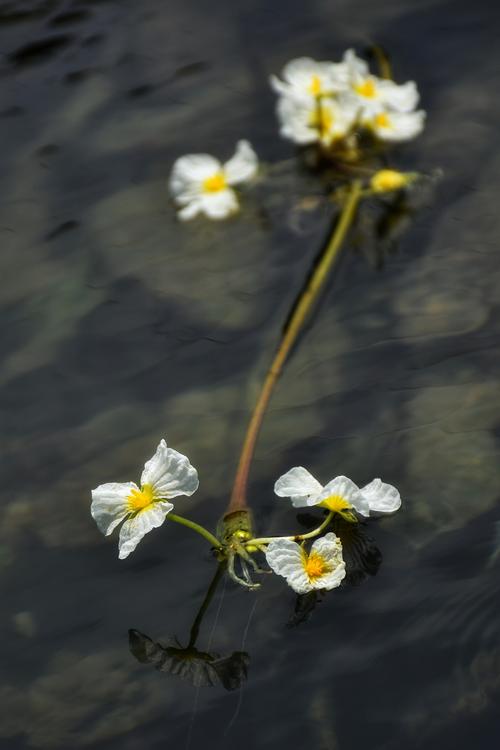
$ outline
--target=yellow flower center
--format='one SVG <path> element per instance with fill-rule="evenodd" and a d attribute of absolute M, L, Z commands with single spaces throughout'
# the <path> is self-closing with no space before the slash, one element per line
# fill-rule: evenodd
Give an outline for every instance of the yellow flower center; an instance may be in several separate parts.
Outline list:
<path fill-rule="evenodd" d="M 329 572 L 330 568 L 324 558 L 316 552 L 312 552 L 312 554 L 305 557 L 304 564 L 305 571 L 310 581 L 316 580 L 322 577 L 325 573 Z"/>
<path fill-rule="evenodd" d="M 156 498 L 152 484 L 144 484 L 141 489 L 133 489 L 127 498 L 129 511 L 136 513 L 144 509 L 154 503 L 157 498 Z"/>
<path fill-rule="evenodd" d="M 385 170 L 380 170 L 372 177 L 370 182 L 372 189 L 376 192 L 387 192 L 400 189 L 406 185 L 408 181 L 407 176 L 402 173 L 395 170 L 383 169 Z"/>
<path fill-rule="evenodd" d="M 369 78 L 361 83 L 354 86 L 354 90 L 361 96 L 368 98 L 375 98 L 377 94 L 375 83 L 372 79 Z"/>
<path fill-rule="evenodd" d="M 313 75 L 310 83 L 308 87 L 308 91 L 314 96 L 319 96 L 322 92 L 322 86 L 321 81 L 318 75 Z"/>
<path fill-rule="evenodd" d="M 381 112 L 376 115 L 374 119 L 375 125 L 382 128 L 387 128 L 391 127 L 391 122 L 389 117 L 386 112 Z"/>
<path fill-rule="evenodd" d="M 333 495 L 324 499 L 319 505 L 321 507 L 327 508 L 328 510 L 341 513 L 346 510 L 350 510 L 352 508 L 351 504 L 340 495 Z"/>
<path fill-rule="evenodd" d="M 312 113 L 310 119 L 310 126 L 319 130 L 320 134 L 327 133 L 331 130 L 334 120 L 332 112 L 328 109 L 319 105 L 315 112 Z"/>
<path fill-rule="evenodd" d="M 219 172 L 205 179 L 202 186 L 204 192 L 213 193 L 218 192 L 226 188 L 226 179 L 223 173 Z"/>

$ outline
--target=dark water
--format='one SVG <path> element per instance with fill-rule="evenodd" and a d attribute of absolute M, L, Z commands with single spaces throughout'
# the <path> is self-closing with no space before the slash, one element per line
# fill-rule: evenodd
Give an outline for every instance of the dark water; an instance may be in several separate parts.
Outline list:
<path fill-rule="evenodd" d="M 2 161 L 0 210 L 2 301 L 0 578 L 2 592 L 0 706 L 0 735 L 5 748 L 303 748 L 331 750 L 495 747 L 500 738 L 500 609 L 500 436 L 499 199 L 498 8 L 485 0 L 263 2 L 19 0 L 0 4 Z M 198 647 L 221 654 L 249 653 L 248 680 L 240 692 L 192 685 L 139 663 L 128 650 L 130 627 L 165 643 L 175 634 L 184 645 L 215 565 L 195 535 L 169 524 L 147 537 L 128 561 L 117 560 L 116 537 L 104 540 L 89 515 L 89 489 L 104 481 L 135 479 L 161 436 L 189 456 L 201 474 L 200 492 L 176 507 L 213 528 L 224 510 L 249 413 L 280 329 L 329 224 L 329 209 L 300 212 L 298 201 L 318 194 L 315 180 L 297 170 L 289 144 L 279 141 L 267 76 L 298 55 L 337 59 L 349 45 L 361 50 L 376 41 L 390 50 L 399 80 L 417 79 L 429 118 L 422 138 L 401 150 L 400 165 L 444 172 L 431 204 L 417 215 L 398 248 L 379 270 L 363 248 L 349 254 L 287 369 L 265 422 L 251 476 L 250 496 L 259 531 L 296 529 L 293 512 L 271 494 L 275 478 L 299 462 L 325 481 L 342 472 L 361 484 L 379 475 L 399 487 L 405 503 L 400 513 L 369 528 L 384 558 L 376 576 L 328 595 L 300 627 L 286 628 L 295 600 L 280 578 L 268 579 L 257 596 L 223 583 L 201 627 Z M 238 221 L 178 225 L 164 185 L 172 162 L 182 153 L 205 150 L 227 158 L 238 138 L 249 137 L 261 157 L 275 165 L 249 198 Z"/>

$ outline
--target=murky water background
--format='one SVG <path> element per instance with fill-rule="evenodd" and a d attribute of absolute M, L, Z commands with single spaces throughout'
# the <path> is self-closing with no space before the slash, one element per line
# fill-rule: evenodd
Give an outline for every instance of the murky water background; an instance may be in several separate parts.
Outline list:
<path fill-rule="evenodd" d="M 500 739 L 499 547 L 500 543 L 499 229 L 498 38 L 500 10 L 488 2 L 415 1 L 205 2 L 17 0 L 0 5 L 2 166 L 0 208 L 2 301 L 0 578 L 2 587 L 0 733 L 5 748 L 254 748 L 385 749 L 493 747 Z M 259 529 L 285 531 L 296 525 L 290 509 L 271 494 L 275 478 L 300 462 L 323 480 L 342 472 L 361 484 L 380 475 L 401 489 L 404 510 L 369 529 L 384 557 L 377 576 L 330 594 L 301 627 L 285 628 L 295 601 L 280 579 L 270 579 L 256 596 L 225 584 L 202 625 L 199 646 L 220 653 L 249 652 L 248 681 L 241 691 L 192 686 L 137 662 L 127 649 L 129 627 L 162 641 L 175 634 L 184 643 L 214 567 L 202 543 L 183 528 L 167 526 L 147 537 L 127 562 L 117 560 L 116 537 L 104 540 L 89 515 L 89 489 L 104 481 L 134 479 L 161 436 L 190 457 L 201 474 L 201 490 L 177 509 L 212 527 L 224 510 L 249 413 L 284 320 L 329 224 L 328 208 L 300 211 L 296 204 L 319 193 L 315 180 L 298 169 L 289 145 L 278 138 L 267 76 L 300 54 L 336 60 L 349 45 L 361 50 L 376 40 L 391 52 L 398 80 L 417 79 L 429 120 L 423 137 L 401 150 L 400 165 L 444 172 L 431 205 L 417 215 L 398 249 L 378 271 L 362 251 L 350 252 L 282 378 L 262 433 L 251 477 L 250 495 Z M 240 137 L 249 138 L 262 158 L 275 165 L 247 199 L 241 218 L 229 223 L 178 225 L 166 197 L 165 180 L 176 156 L 203 149 L 226 159 Z"/>

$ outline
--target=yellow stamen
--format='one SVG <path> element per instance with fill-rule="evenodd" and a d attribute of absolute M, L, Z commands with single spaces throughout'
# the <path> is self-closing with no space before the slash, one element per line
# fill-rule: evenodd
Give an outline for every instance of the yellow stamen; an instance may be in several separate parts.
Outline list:
<path fill-rule="evenodd" d="M 333 495 L 324 499 L 319 505 L 321 507 L 327 508 L 328 510 L 336 512 L 341 513 L 346 510 L 350 510 L 352 508 L 351 504 L 340 495 Z"/>
<path fill-rule="evenodd" d="M 354 90 L 360 95 L 367 98 L 375 98 L 377 94 L 375 83 L 372 79 L 369 78 L 361 83 L 354 86 Z"/>
<path fill-rule="evenodd" d="M 226 179 L 223 173 L 219 172 L 205 179 L 202 186 L 204 192 L 213 193 L 218 192 L 226 188 Z"/>
<path fill-rule="evenodd" d="M 384 112 L 382 112 L 377 114 L 374 118 L 374 122 L 376 126 L 383 128 L 387 128 L 391 127 L 390 117 Z"/>
<path fill-rule="evenodd" d="M 323 93 L 321 81 L 318 75 L 313 75 L 310 83 L 308 87 L 309 92 L 314 96 L 318 96 Z"/>
<path fill-rule="evenodd" d="M 308 556 L 305 556 L 304 563 L 304 569 L 310 581 L 316 580 L 322 577 L 326 573 L 330 571 L 330 567 L 322 556 L 315 552 Z"/>
<path fill-rule="evenodd" d="M 129 511 L 132 512 L 138 512 L 149 506 L 155 502 L 156 498 L 152 484 L 144 484 L 141 489 L 133 489 L 127 498 Z"/>
<path fill-rule="evenodd" d="M 370 185 L 372 189 L 375 192 L 383 193 L 401 189 L 408 183 L 409 179 L 407 175 L 395 170 L 384 169 L 379 171 L 370 179 Z"/>
<path fill-rule="evenodd" d="M 310 114 L 310 126 L 319 130 L 320 134 L 328 133 L 331 130 L 334 120 L 332 112 L 324 107 L 318 106 L 317 110 Z"/>

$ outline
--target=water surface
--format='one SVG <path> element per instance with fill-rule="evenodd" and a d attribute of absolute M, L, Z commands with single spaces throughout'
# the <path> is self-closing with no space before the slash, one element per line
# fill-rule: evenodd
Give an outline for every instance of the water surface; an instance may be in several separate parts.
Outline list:
<path fill-rule="evenodd" d="M 0 573 L 3 608 L 1 630 L 0 735 L 6 748 L 234 748 L 320 748 L 440 748 L 492 747 L 499 742 L 500 652 L 499 622 L 500 428 L 498 265 L 499 106 L 497 99 L 499 10 L 487 2 L 398 1 L 226 2 L 17 0 L 0 8 L 2 165 L 0 205 L 2 308 Z M 175 635 L 184 643 L 215 567 L 207 550 L 187 531 L 167 526 L 147 537 L 128 561 L 117 560 L 116 538 L 103 539 L 89 515 L 90 489 L 103 482 L 133 480 L 163 434 L 199 468 L 201 489 L 177 508 L 213 528 L 226 505 L 246 423 L 282 325 L 330 224 L 330 211 L 320 200 L 310 212 L 300 208 L 305 197 L 313 207 L 320 191 L 314 178 L 297 167 L 290 144 L 279 140 L 267 78 L 293 56 L 337 59 L 349 45 L 361 52 L 376 41 L 390 51 L 398 80 L 417 79 L 429 120 L 420 140 L 400 150 L 398 164 L 427 171 L 444 170 L 431 203 L 421 210 L 381 268 L 375 265 L 368 241 L 350 250 L 281 380 L 261 435 L 251 477 L 250 498 L 259 530 L 283 532 L 296 527 L 293 513 L 271 493 L 275 479 L 294 464 L 305 464 L 323 481 L 342 473 L 362 484 L 379 475 L 401 489 L 404 510 L 368 529 L 384 557 L 376 576 L 329 594 L 301 626 L 286 628 L 295 600 L 280 578 L 269 578 L 257 596 L 223 583 L 200 629 L 199 648 L 220 654 L 249 653 L 248 679 L 242 690 L 193 686 L 138 662 L 128 650 L 129 628 L 165 643 Z M 226 158 L 241 137 L 250 138 L 261 158 L 274 165 L 248 198 L 237 221 L 178 225 L 164 187 L 172 161 L 182 153 L 204 150 Z"/>

